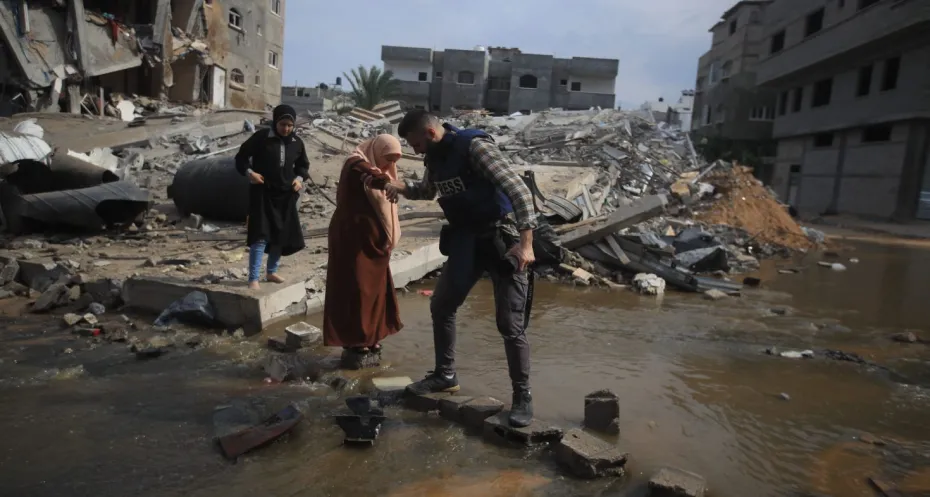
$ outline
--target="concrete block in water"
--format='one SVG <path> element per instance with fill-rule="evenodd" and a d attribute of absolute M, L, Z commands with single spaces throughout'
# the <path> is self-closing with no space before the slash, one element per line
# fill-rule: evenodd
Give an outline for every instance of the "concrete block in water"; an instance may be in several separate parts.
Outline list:
<path fill-rule="evenodd" d="M 556 447 L 555 452 L 557 461 L 570 470 L 573 475 L 580 478 L 594 478 L 606 476 L 622 476 L 628 456 L 615 447 L 579 429 L 573 429 L 566 433 Z"/>
<path fill-rule="evenodd" d="M 308 347 L 318 342 L 322 339 L 322 330 L 314 326 L 304 322 L 300 322 L 289 326 L 285 329 L 286 333 L 286 342 L 288 346 L 293 349 L 298 349 L 304 347 Z"/>
<path fill-rule="evenodd" d="M 373 386 L 373 397 L 383 406 L 399 404 L 403 398 L 404 392 L 407 386 L 413 382 L 411 378 L 407 377 L 377 377 L 371 379 Z"/>
<path fill-rule="evenodd" d="M 504 403 L 492 397 L 478 397 L 462 405 L 459 413 L 461 418 L 461 422 L 467 427 L 475 429 L 482 429 L 486 419 L 500 413 L 504 408 Z"/>
<path fill-rule="evenodd" d="M 404 406 L 410 409 L 421 412 L 425 412 L 438 411 L 440 408 L 440 401 L 453 395 L 451 393 L 439 392 L 441 393 L 430 393 L 421 395 L 417 394 L 407 393 L 404 396 Z"/>
<path fill-rule="evenodd" d="M 528 447 L 558 441 L 562 438 L 562 430 L 543 421 L 535 420 L 527 427 L 514 427 L 509 425 L 509 411 L 505 410 L 486 419 L 483 426 L 483 439 L 487 442 L 502 445 L 516 445 Z"/>
<path fill-rule="evenodd" d="M 584 403 L 584 426 L 590 429 L 610 434 L 619 434 L 619 397 L 611 391 L 606 389 L 593 392 L 585 396 Z"/>
<path fill-rule="evenodd" d="M 350 370 L 357 370 L 370 368 L 374 368 L 380 366 L 381 360 L 381 351 L 376 352 L 360 353 L 351 349 L 343 350 L 340 360 L 340 368 Z"/>
<path fill-rule="evenodd" d="M 675 468 L 663 468 L 651 478 L 648 484 L 650 497 L 702 497 L 705 495 L 706 485 L 704 478 L 699 475 Z"/>
<path fill-rule="evenodd" d="M 474 399 L 471 397 L 459 395 L 450 395 L 439 400 L 439 412 L 441 417 L 450 421 L 458 423 L 462 423 L 461 409 L 462 405 Z"/>

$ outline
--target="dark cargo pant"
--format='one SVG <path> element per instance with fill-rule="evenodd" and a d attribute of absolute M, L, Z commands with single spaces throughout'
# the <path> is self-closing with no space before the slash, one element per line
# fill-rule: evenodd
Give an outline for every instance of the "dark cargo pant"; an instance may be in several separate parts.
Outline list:
<path fill-rule="evenodd" d="M 528 271 L 515 272 L 510 264 L 503 259 L 489 240 L 465 236 L 456 238 L 448 244 L 448 259 L 443 269 L 431 299 L 430 307 L 432 318 L 437 373 L 453 373 L 455 369 L 456 312 L 486 270 L 489 274 L 493 285 L 497 328 L 503 338 L 510 377 L 515 391 L 529 390 L 530 348 L 525 332 L 525 321 L 530 275 Z"/>

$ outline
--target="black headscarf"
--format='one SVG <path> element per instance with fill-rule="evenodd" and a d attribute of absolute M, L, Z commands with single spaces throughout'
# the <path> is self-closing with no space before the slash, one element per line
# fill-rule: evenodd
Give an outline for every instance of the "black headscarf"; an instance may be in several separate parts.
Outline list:
<path fill-rule="evenodd" d="M 286 118 L 292 120 L 296 125 L 296 110 L 291 106 L 282 104 L 277 106 L 273 109 L 273 127 L 274 133 L 283 139 L 288 141 L 294 137 L 294 132 L 287 136 L 281 136 L 277 130 L 277 123 L 281 120 Z"/>

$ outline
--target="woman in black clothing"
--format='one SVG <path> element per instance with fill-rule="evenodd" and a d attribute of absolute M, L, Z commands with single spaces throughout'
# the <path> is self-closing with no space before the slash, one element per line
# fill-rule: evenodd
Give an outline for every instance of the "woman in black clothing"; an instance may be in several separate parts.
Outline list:
<path fill-rule="evenodd" d="M 290 255 L 304 248 L 305 244 L 298 215 L 297 202 L 304 180 L 309 179 L 309 161 L 303 141 L 294 134 L 296 112 L 291 106 L 281 105 L 273 109 L 273 123 L 270 130 L 259 130 L 241 146 L 235 160 L 237 170 L 248 178 L 251 183 L 247 241 L 250 250 L 249 261 L 249 288 L 258 290 L 263 256 L 267 251 L 268 255 L 266 278 L 269 282 L 280 283 L 284 281 L 277 273 L 280 257 Z"/>

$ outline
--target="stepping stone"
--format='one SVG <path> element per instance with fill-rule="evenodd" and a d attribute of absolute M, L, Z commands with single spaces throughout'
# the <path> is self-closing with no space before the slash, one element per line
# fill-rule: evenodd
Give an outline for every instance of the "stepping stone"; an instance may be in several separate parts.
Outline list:
<path fill-rule="evenodd" d="M 394 405 L 398 404 L 402 401 L 405 389 L 413 381 L 408 377 L 376 377 L 371 379 L 373 386 L 373 397 L 383 406 Z"/>
<path fill-rule="evenodd" d="M 462 422 L 466 427 L 474 429 L 482 429 L 486 419 L 500 413 L 504 408 L 504 403 L 492 397 L 480 397 L 473 399 L 461 406 L 459 413 Z"/>
<path fill-rule="evenodd" d="M 462 416 L 461 409 L 462 405 L 473 400 L 472 397 L 457 395 L 451 395 L 439 400 L 439 412 L 441 417 L 450 421 L 458 423 L 462 423 Z"/>
<path fill-rule="evenodd" d="M 610 434 L 619 434 L 619 397 L 611 391 L 606 389 L 593 392 L 585 396 L 584 403 L 584 426 L 590 429 Z"/>
<path fill-rule="evenodd" d="M 381 352 L 371 352 L 363 354 L 360 354 L 350 349 L 343 351 L 340 361 L 340 366 L 342 369 L 355 370 L 374 368 L 380 366 L 381 362 Z"/>
<path fill-rule="evenodd" d="M 569 469 L 574 476 L 589 479 L 606 476 L 622 476 L 628 456 L 615 447 L 579 429 L 572 429 L 564 435 L 555 450 L 556 459 L 561 464 Z"/>
<path fill-rule="evenodd" d="M 651 478 L 648 484 L 650 497 L 702 497 L 705 495 L 706 485 L 704 478 L 699 475 L 675 468 L 663 468 Z"/>
<path fill-rule="evenodd" d="M 535 420 L 527 427 L 518 428 L 509 425 L 509 410 L 505 410 L 484 420 L 483 431 L 483 438 L 486 442 L 509 446 L 518 445 L 528 447 L 559 441 L 562 436 L 562 430 L 543 421 Z"/>
<path fill-rule="evenodd" d="M 314 326 L 304 322 L 299 322 L 286 328 L 286 342 L 288 346 L 296 350 L 304 347 L 308 347 L 318 342 L 322 339 L 322 330 Z"/>
<path fill-rule="evenodd" d="M 421 412 L 427 412 L 438 411 L 440 408 L 440 401 L 452 396 L 452 393 L 430 393 L 421 395 L 406 393 L 403 401 L 406 408 Z"/>
<path fill-rule="evenodd" d="M 282 337 L 270 337 L 267 342 L 267 346 L 271 349 L 280 352 L 293 352 L 293 350 L 288 346 L 286 342 L 286 338 Z"/>

